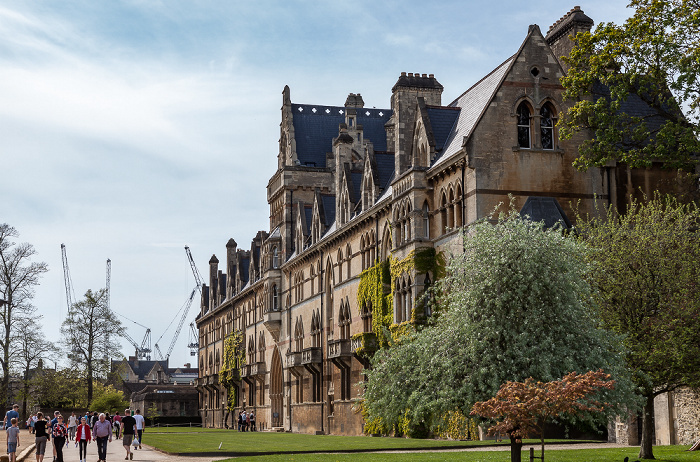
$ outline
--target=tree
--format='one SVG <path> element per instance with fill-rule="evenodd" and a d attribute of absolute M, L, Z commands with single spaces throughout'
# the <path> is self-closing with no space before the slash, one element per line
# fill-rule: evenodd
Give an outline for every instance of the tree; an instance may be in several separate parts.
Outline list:
<path fill-rule="evenodd" d="M 106 387 L 102 391 L 99 396 L 94 399 L 91 404 L 91 408 L 101 412 L 108 412 L 112 414 L 116 412 L 120 412 L 129 407 L 129 402 L 126 400 L 122 391 L 116 390 L 111 385 Z"/>
<path fill-rule="evenodd" d="M 43 408 L 82 407 L 87 407 L 86 391 L 84 386 L 84 382 L 78 371 L 72 368 L 62 369 L 45 368 L 40 364 L 33 373 L 30 379 L 31 396 L 36 400 L 36 404 Z"/>
<path fill-rule="evenodd" d="M 34 293 L 34 287 L 39 284 L 39 277 L 49 269 L 45 262 L 30 262 L 36 253 L 32 245 L 27 243 L 17 244 L 12 240 L 20 235 L 15 229 L 7 224 L 0 224 L 0 296 L 6 303 L 0 303 L 0 366 L 3 375 L 0 399 L 7 405 L 10 374 L 12 363 L 16 357 L 13 351 L 13 335 L 19 318 L 31 316 L 35 309 L 31 304 Z"/>
<path fill-rule="evenodd" d="M 544 461 L 544 425 L 554 419 L 583 412 L 602 412 L 607 405 L 598 401 L 595 397 L 596 391 L 603 388 L 614 389 L 614 381 L 610 380 L 610 375 L 600 371 L 590 371 L 584 374 L 570 373 L 560 380 L 542 383 L 530 377 L 523 382 L 507 382 L 501 386 L 496 396 L 487 401 L 475 403 L 471 414 L 501 421 L 489 428 L 489 434 L 508 433 L 511 441 L 511 462 L 521 462 L 521 440 L 536 431 L 541 437 L 541 460 Z"/>
<path fill-rule="evenodd" d="M 33 318 L 22 318 L 18 320 L 16 331 L 13 336 L 13 341 L 16 358 L 16 366 L 21 374 L 22 378 L 22 386 L 21 395 L 22 403 L 21 410 L 23 418 L 27 417 L 26 411 L 31 388 L 31 372 L 37 368 L 43 356 L 50 355 L 55 350 L 53 344 L 45 340 L 39 321 L 42 316 L 37 316 Z"/>
<path fill-rule="evenodd" d="M 88 404 L 92 402 L 93 396 L 93 381 L 97 376 L 106 377 L 109 371 L 109 352 L 119 349 L 119 344 L 115 339 L 120 333 L 122 328 L 121 323 L 107 305 L 107 293 L 104 288 L 94 293 L 90 289 L 86 293 L 84 299 L 73 304 L 70 308 L 61 328 L 61 332 L 68 340 L 70 351 L 69 356 L 74 365 L 82 369 L 87 388 L 87 398 Z"/>
<path fill-rule="evenodd" d="M 608 328 L 625 336 L 628 366 L 635 371 L 634 379 L 645 400 L 640 458 L 653 459 L 652 443 L 654 396 L 685 386 L 700 386 L 700 320 L 698 316 L 700 309 L 700 210 L 695 203 L 681 204 L 673 198 L 657 196 L 646 203 L 632 202 L 623 215 L 610 208 L 603 217 L 580 223 L 581 234 L 594 250 L 589 256 L 599 269 L 591 274 L 593 283 L 599 290 L 595 293 L 603 321 Z"/>
<path fill-rule="evenodd" d="M 628 6 L 635 9 L 634 15 L 621 26 L 611 23 L 601 23 L 593 33 L 581 33 L 576 36 L 576 45 L 569 57 L 563 58 L 571 67 L 561 82 L 565 89 L 564 97 L 574 101 L 560 123 L 562 137 L 569 138 L 576 131 L 590 130 L 594 136 L 579 146 L 579 157 L 574 165 L 580 168 L 605 165 L 610 160 L 622 161 L 631 167 L 648 167 L 654 161 L 663 161 L 667 167 L 686 167 L 696 162 L 693 158 L 700 150 L 700 0 L 632 0 Z"/>
<path fill-rule="evenodd" d="M 592 269 L 586 258 L 587 246 L 555 229 L 543 230 L 541 223 L 531 223 L 512 211 L 498 219 L 497 226 L 483 220 L 465 232 L 463 254 L 454 256 L 448 261 L 447 276 L 438 283 L 441 314 L 434 323 L 404 338 L 401 342 L 377 352 L 368 371 L 363 406 L 369 420 L 380 418 L 388 428 L 405 425 L 407 419 L 415 426 L 423 425 L 434 430 L 449 411 L 459 411 L 468 416 L 473 403 L 493 397 L 503 382 L 524 380 L 529 377 L 542 381 L 556 380 L 573 371 L 604 370 L 619 382 L 615 390 L 605 390 L 600 398 L 607 402 L 629 404 L 633 397 L 630 381 L 619 353 L 622 347 L 618 336 L 599 328 L 592 302 L 592 289 L 585 278 Z"/>

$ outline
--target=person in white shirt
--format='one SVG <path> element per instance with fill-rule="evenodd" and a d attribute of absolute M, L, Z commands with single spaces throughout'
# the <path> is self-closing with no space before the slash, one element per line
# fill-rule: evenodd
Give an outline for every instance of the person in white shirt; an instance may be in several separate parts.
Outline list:
<path fill-rule="evenodd" d="M 133 416 L 136 421 L 136 425 L 138 436 L 138 440 L 139 444 L 138 448 L 141 449 L 142 437 L 145 425 L 145 421 L 144 417 L 140 414 L 140 409 L 136 409 L 135 414 L 134 416 Z"/>

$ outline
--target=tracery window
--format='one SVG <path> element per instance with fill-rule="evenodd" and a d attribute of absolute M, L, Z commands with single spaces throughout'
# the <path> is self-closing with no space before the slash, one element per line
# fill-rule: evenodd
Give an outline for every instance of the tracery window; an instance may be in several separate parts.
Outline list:
<path fill-rule="evenodd" d="M 531 148 L 531 112 L 529 106 L 526 102 L 522 102 L 518 107 L 516 112 L 517 118 L 517 127 L 518 143 L 519 147 L 528 149 Z"/>
<path fill-rule="evenodd" d="M 551 150 L 555 149 L 555 117 L 553 107 L 548 102 L 540 109 L 540 125 L 542 149 Z"/>
<path fill-rule="evenodd" d="M 295 343 L 295 352 L 301 352 L 304 347 L 304 335 L 302 319 L 300 316 L 296 321 L 295 328 L 295 333 L 294 337 Z"/>
<path fill-rule="evenodd" d="M 312 337 L 312 347 L 319 348 L 321 347 L 321 325 L 319 317 L 318 312 L 314 312 L 312 319 L 311 333 Z"/>
<path fill-rule="evenodd" d="M 340 331 L 340 339 L 350 339 L 350 333 L 351 317 L 350 313 L 349 304 L 346 299 L 346 302 L 341 302 L 341 306 L 339 314 L 339 318 L 338 323 Z"/>

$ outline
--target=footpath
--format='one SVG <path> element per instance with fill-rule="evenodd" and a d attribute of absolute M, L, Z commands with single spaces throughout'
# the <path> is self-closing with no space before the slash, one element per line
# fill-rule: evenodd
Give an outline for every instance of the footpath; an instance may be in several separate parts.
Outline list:
<path fill-rule="evenodd" d="M 162 453 L 151 447 L 143 444 L 141 449 L 134 450 L 132 445 L 133 460 L 141 462 L 157 462 L 164 461 L 183 462 L 187 461 L 206 462 L 212 462 L 223 459 L 220 457 L 199 457 L 196 455 L 178 456 Z M 20 437 L 20 446 L 18 447 L 17 458 L 18 462 L 32 462 L 36 461 L 35 454 L 34 435 L 30 434 L 28 430 L 21 430 Z M 107 446 L 107 462 L 125 461 L 126 451 L 122 444 L 122 440 L 114 438 Z M 63 449 L 64 462 L 79 462 L 79 450 L 72 441 Z M 95 442 L 91 442 L 87 448 L 87 462 L 95 462 L 98 460 L 97 451 L 97 446 Z M 53 458 L 53 447 L 52 442 L 47 444 L 44 460 L 44 462 L 52 462 Z"/>

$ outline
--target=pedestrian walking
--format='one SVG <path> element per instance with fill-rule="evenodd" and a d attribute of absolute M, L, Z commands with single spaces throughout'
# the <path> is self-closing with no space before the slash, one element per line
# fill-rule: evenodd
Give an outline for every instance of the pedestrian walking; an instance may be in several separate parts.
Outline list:
<path fill-rule="evenodd" d="M 87 423 L 87 419 L 83 416 L 81 419 L 81 425 L 78 426 L 76 430 L 76 446 L 79 446 L 79 452 L 80 462 L 86 462 L 87 452 L 87 446 L 92 440 L 92 433 L 90 427 Z"/>
<path fill-rule="evenodd" d="M 11 421 L 12 418 L 17 418 L 15 419 L 19 420 L 19 406 L 18 404 L 14 404 L 11 409 L 6 412 L 5 417 L 3 423 L 3 427 L 5 430 L 12 426 Z"/>
<path fill-rule="evenodd" d="M 238 431 L 240 432 L 242 431 L 243 423 L 243 413 L 244 412 L 240 411 L 238 417 Z"/>
<path fill-rule="evenodd" d="M 115 431 L 117 440 L 118 439 L 120 439 L 120 433 L 121 421 L 122 417 L 119 414 L 119 412 L 116 412 L 114 417 L 113 418 L 113 427 Z"/>
<path fill-rule="evenodd" d="M 20 431 L 17 422 L 17 418 L 12 417 L 11 422 L 11 426 L 6 430 L 7 440 L 7 447 L 9 462 L 16 462 L 16 453 L 17 447 L 20 443 L 20 439 L 19 437 Z"/>
<path fill-rule="evenodd" d="M 107 421 L 105 413 L 99 414 L 98 420 L 93 427 L 94 435 L 97 444 L 98 452 L 98 462 L 106 462 L 107 444 L 112 441 L 112 427 L 111 422 Z"/>
<path fill-rule="evenodd" d="M 63 462 L 63 450 L 66 440 L 68 432 L 66 427 L 63 421 L 63 417 L 59 414 L 57 417 L 56 422 L 52 427 L 51 432 L 53 438 L 53 442 L 54 450 L 56 455 L 55 462 Z"/>
<path fill-rule="evenodd" d="M 131 413 L 130 409 L 125 409 L 125 416 L 121 420 L 122 441 L 123 445 L 126 450 L 126 455 L 125 460 L 129 459 L 133 459 L 133 454 L 131 451 L 131 444 L 133 440 L 134 436 L 136 432 L 136 420 L 129 414 Z"/>
<path fill-rule="evenodd" d="M 47 430 L 49 429 L 49 422 L 43 419 L 43 413 L 39 412 L 37 414 L 37 420 L 35 423 L 35 444 L 36 458 L 37 462 L 42 462 L 44 458 L 45 451 L 48 439 L 50 441 L 50 436 Z"/>
<path fill-rule="evenodd" d="M 250 415 L 249 413 L 250 419 L 251 431 L 257 431 L 256 426 L 256 419 L 254 411 L 251 411 Z"/>
<path fill-rule="evenodd" d="M 250 417 L 251 413 L 249 411 L 246 416 L 245 426 L 248 431 L 252 431 L 251 428 L 250 421 Z"/>
<path fill-rule="evenodd" d="M 75 434 L 78 423 L 77 418 L 75 414 L 75 412 L 72 412 L 68 419 L 68 426 L 67 424 L 68 432 L 68 438 L 70 441 L 75 440 Z"/>
<path fill-rule="evenodd" d="M 133 417 L 136 421 L 137 435 L 139 444 L 138 445 L 138 449 L 141 449 L 143 434 L 145 427 L 145 421 L 144 417 L 140 413 L 140 409 L 136 409 L 135 414 Z"/>

